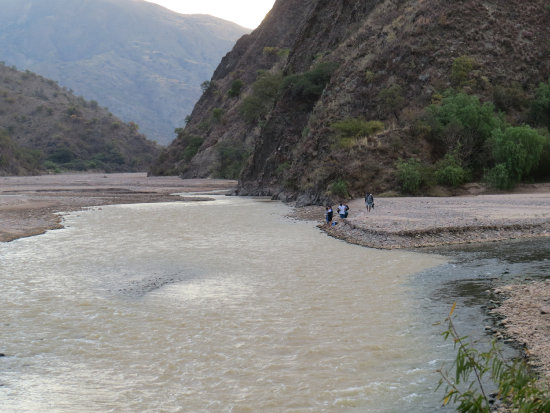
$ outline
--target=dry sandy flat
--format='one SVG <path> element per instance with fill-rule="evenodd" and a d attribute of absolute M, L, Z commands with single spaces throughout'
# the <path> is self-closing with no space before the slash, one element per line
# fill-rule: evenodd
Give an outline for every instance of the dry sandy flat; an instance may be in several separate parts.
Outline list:
<path fill-rule="evenodd" d="M 348 219 L 341 220 L 336 213 L 336 205 L 333 205 L 335 226 L 320 226 L 329 234 L 352 243 L 377 248 L 410 248 L 450 244 L 494 241 L 517 238 L 550 236 L 550 186 L 531 186 L 535 192 L 529 193 L 497 194 L 486 194 L 471 196 L 441 197 L 410 197 L 376 198 L 374 210 L 368 213 L 362 199 L 351 200 L 348 204 L 350 208 Z M 299 216 L 322 221 L 324 215 L 324 207 L 309 207 L 295 213 Z"/>
<path fill-rule="evenodd" d="M 116 174 L 88 173 L 78 173 L 20 177 L 0 177 L 0 241 L 8 241 L 18 238 L 39 234 L 47 230 L 60 227 L 60 217 L 55 213 L 76 210 L 84 207 L 114 204 L 181 201 L 182 197 L 171 195 L 180 192 L 202 192 L 219 191 L 223 192 L 233 189 L 236 185 L 236 181 L 220 180 L 184 180 L 177 177 L 149 177 L 144 173 L 120 173 Z"/>

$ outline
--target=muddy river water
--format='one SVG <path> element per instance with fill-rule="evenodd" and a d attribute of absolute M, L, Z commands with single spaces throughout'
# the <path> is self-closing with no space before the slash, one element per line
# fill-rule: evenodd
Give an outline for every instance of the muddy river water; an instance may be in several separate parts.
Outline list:
<path fill-rule="evenodd" d="M 438 380 L 436 369 L 452 356 L 452 347 L 439 336 L 441 329 L 431 324 L 444 318 L 451 302 L 459 296 L 465 326 L 481 324 L 480 302 L 469 303 L 463 291 L 452 290 L 456 283 L 467 278 L 474 289 L 480 287 L 475 279 L 487 277 L 486 270 L 462 273 L 441 254 L 377 250 L 347 244 L 319 232 L 314 223 L 295 221 L 285 217 L 289 209 L 282 203 L 231 197 L 215 197 L 214 201 L 108 206 L 65 215 L 65 229 L 0 245 L 0 353 L 0 407 L 5 412 L 439 412 L 441 393 L 433 392 Z"/>

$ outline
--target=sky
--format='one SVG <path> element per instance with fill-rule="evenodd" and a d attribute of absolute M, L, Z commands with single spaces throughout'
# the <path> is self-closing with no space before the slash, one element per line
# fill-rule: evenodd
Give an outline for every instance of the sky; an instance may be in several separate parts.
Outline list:
<path fill-rule="evenodd" d="M 276 0 L 146 0 L 150 2 L 158 4 L 173 11 L 184 14 L 207 14 L 234 22 L 246 28 L 255 29 L 261 22 L 265 16 L 271 9 Z"/>

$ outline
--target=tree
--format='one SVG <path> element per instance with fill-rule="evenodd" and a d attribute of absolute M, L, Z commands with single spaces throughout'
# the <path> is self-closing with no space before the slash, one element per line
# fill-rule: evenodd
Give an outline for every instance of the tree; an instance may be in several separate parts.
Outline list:
<path fill-rule="evenodd" d="M 423 171 L 422 165 L 419 160 L 415 158 L 412 158 L 407 161 L 400 160 L 396 163 L 397 177 L 403 191 L 404 192 L 414 194 L 418 192 L 421 186 L 424 182 Z"/>
<path fill-rule="evenodd" d="M 491 139 L 493 159 L 497 165 L 501 164 L 505 166 L 509 179 L 512 184 L 517 183 L 529 176 L 538 166 L 543 149 L 547 139 L 541 135 L 535 130 L 528 125 L 516 127 L 509 127 L 503 130 L 498 129 L 494 129 Z"/>
<path fill-rule="evenodd" d="M 216 85 L 214 81 L 203 81 L 200 86 L 203 93 L 205 93 L 212 90 L 215 86 Z"/>
<path fill-rule="evenodd" d="M 483 166 L 487 166 L 490 158 L 486 145 L 487 140 L 492 136 L 493 131 L 504 127 L 505 123 L 501 116 L 496 114 L 492 103 L 480 103 L 479 98 L 463 93 L 456 93 L 451 90 L 446 92 L 444 97 L 439 105 L 429 105 L 428 110 L 428 121 L 431 126 L 433 142 L 442 148 L 444 152 L 454 151 L 464 164 L 475 170 L 481 170 Z"/>
<path fill-rule="evenodd" d="M 380 100 L 380 105 L 384 112 L 388 113 L 392 113 L 398 120 L 398 111 L 404 107 L 405 103 L 405 98 L 403 94 L 403 90 L 401 86 L 397 84 L 395 84 L 387 88 L 382 89 L 378 95 L 378 97 Z"/>
<path fill-rule="evenodd" d="M 239 80 L 241 79 L 237 79 L 232 82 L 230 90 L 228 91 L 228 95 L 231 97 L 237 97 L 239 96 L 244 85 L 243 81 Z"/>
<path fill-rule="evenodd" d="M 550 80 L 546 83 L 541 83 L 537 89 L 535 98 L 531 105 L 531 118 L 536 124 L 545 126 L 550 128 Z"/>

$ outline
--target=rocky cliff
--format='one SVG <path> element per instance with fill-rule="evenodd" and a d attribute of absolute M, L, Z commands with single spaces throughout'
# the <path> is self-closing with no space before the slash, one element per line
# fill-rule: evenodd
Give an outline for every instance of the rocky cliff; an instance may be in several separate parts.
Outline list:
<path fill-rule="evenodd" d="M 550 8 L 545 0 L 445 1 L 441 0 L 278 0 L 260 27 L 239 40 L 233 50 L 220 63 L 185 127 L 179 130 L 179 136 L 161 156 L 151 171 L 157 174 L 180 174 L 185 177 L 240 177 L 240 194 L 262 194 L 290 200 L 299 197 L 302 203 L 319 202 L 337 196 L 359 196 L 367 190 L 378 192 L 396 188 L 396 161 L 413 157 L 432 165 L 443 157 L 445 149 L 435 144 L 429 123 L 422 121 L 428 107 L 441 101 L 450 89 L 474 96 L 482 102 L 489 102 L 504 113 L 507 123 L 518 125 L 528 121 L 528 102 L 539 84 L 547 80 L 550 72 Z"/>

